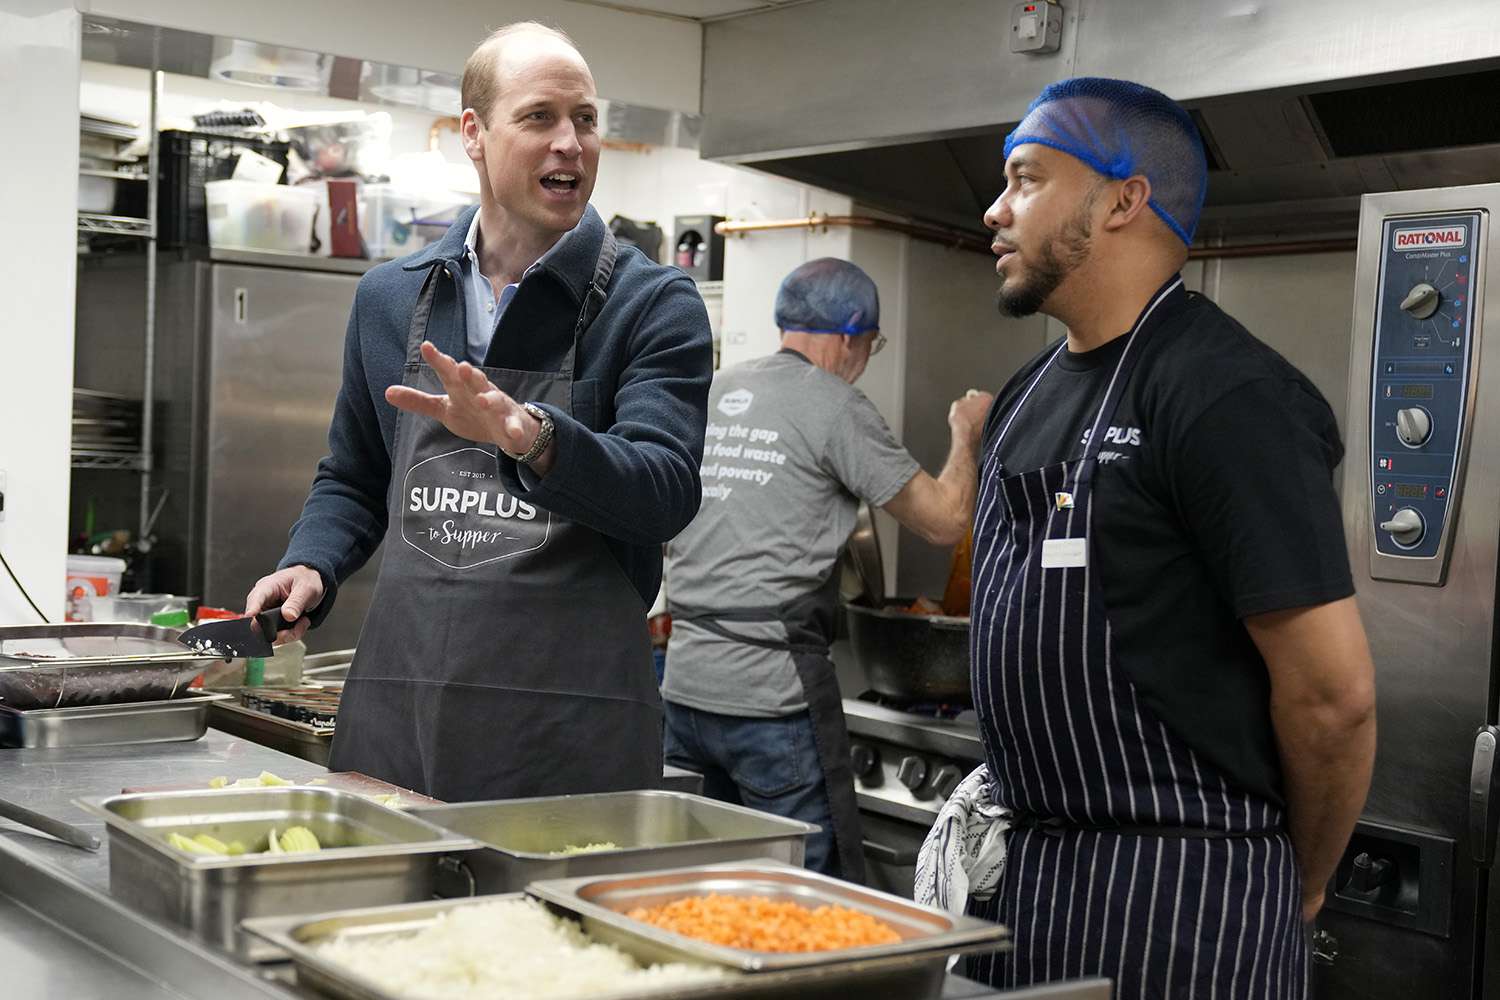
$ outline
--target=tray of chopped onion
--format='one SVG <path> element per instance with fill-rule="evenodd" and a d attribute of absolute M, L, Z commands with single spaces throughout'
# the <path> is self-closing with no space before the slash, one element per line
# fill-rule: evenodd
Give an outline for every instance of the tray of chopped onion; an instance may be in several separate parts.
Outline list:
<path fill-rule="evenodd" d="M 795 997 L 801 1000 L 847 1000 L 851 995 L 878 1000 L 939 997 L 946 972 L 946 952 L 927 949 L 911 953 L 829 958 L 786 969 L 749 968 L 697 954 L 693 947 L 660 940 L 650 926 L 612 928 L 592 922 L 573 910 L 521 893 L 368 908 L 298 917 L 261 918 L 245 921 L 243 928 L 291 956 L 300 986 L 340 1000 L 512 1000 L 703 1000 Z M 972 944 L 957 951 L 977 950 Z"/>

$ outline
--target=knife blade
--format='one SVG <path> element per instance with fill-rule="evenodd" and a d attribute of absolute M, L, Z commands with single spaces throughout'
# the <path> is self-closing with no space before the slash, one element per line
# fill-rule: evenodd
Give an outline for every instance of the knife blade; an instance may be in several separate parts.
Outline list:
<path fill-rule="evenodd" d="M 274 655 L 273 640 L 278 633 L 292 627 L 296 623 L 285 621 L 280 607 L 276 606 L 252 616 L 207 622 L 186 630 L 178 636 L 178 641 L 194 651 L 210 653 L 228 658 L 267 657 Z"/>

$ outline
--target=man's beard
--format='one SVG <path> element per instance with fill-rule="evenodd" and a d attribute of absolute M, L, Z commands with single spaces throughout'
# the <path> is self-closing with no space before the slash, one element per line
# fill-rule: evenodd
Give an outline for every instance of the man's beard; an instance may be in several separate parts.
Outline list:
<path fill-rule="evenodd" d="M 1002 313 L 1013 318 L 1021 318 L 1035 314 L 1069 274 L 1086 260 L 1090 252 L 1092 235 L 1089 219 L 1093 200 L 1092 195 L 1075 215 L 1043 246 L 1023 277 L 1005 280 L 997 294 L 997 306 Z"/>

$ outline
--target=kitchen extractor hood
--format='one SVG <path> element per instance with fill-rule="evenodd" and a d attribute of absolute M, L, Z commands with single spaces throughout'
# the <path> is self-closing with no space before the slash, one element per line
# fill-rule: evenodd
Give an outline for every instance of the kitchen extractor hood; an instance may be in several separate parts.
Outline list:
<path fill-rule="evenodd" d="M 928 222 L 981 232 L 981 215 L 1003 188 L 1002 140 L 1046 82 L 1078 74 L 1133 78 L 1170 92 L 1190 109 L 1204 140 L 1210 167 L 1209 195 L 1197 238 L 1204 243 L 1353 234 L 1362 193 L 1500 181 L 1500 5 L 1488 0 L 1454 0 L 1439 19 L 1410 18 L 1411 8 L 1384 0 L 1228 3 L 1216 0 L 1070 0 L 1061 52 L 1040 58 L 1009 53 L 989 29 L 1003 3 L 957 0 L 917 12 L 886 0 L 823 0 L 817 3 L 706 26 L 703 156 L 743 164 L 850 196 L 862 204 Z M 808 59 L 811 41 L 839 26 L 844 36 L 819 59 Z M 754 92 L 775 113 L 759 113 L 744 78 L 752 69 L 760 83 Z"/>

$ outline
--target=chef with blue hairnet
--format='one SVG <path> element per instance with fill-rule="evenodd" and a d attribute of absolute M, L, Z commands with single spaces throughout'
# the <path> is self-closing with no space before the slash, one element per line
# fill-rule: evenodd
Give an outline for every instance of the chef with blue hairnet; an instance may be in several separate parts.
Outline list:
<path fill-rule="evenodd" d="M 956 790 L 923 851 L 924 884 L 951 907 L 957 871 L 974 912 L 1011 928 L 1014 950 L 970 961 L 970 972 L 1002 988 L 1089 974 L 1113 978 L 1117 997 L 1303 998 L 1307 987 L 1306 933 L 1365 799 L 1374 752 L 1373 671 L 1353 589 L 1332 473 L 1343 452 L 1333 411 L 1306 377 L 1207 298 L 1185 290 L 1181 275 L 1208 184 L 1202 144 L 1189 114 L 1162 93 L 1121 80 L 1071 79 L 1046 87 L 1005 143 L 1005 188 L 988 211 L 1002 311 L 1016 317 L 1041 312 L 1066 324 L 1067 338 L 1046 348 L 1002 389 L 985 425 L 973 545 L 972 684 L 987 763 Z"/>
<path fill-rule="evenodd" d="M 853 386 L 882 345 L 877 286 L 863 270 L 848 261 L 825 257 L 800 265 L 783 280 L 774 305 L 782 349 L 719 372 L 712 383 L 702 475 L 703 501 L 696 519 L 667 547 L 666 586 L 673 623 L 663 682 L 666 763 L 704 774 L 707 795 L 816 824 L 822 829 L 807 839 L 806 867 L 862 882 L 862 843 L 840 693 L 829 656 L 838 583 L 836 561 L 854 527 L 859 500 L 884 509 L 905 526 L 933 544 L 952 545 L 965 537 L 974 511 L 979 433 L 992 396 L 972 389 L 949 407 L 951 450 L 938 477 L 929 476 L 897 441 L 874 405 Z"/>

